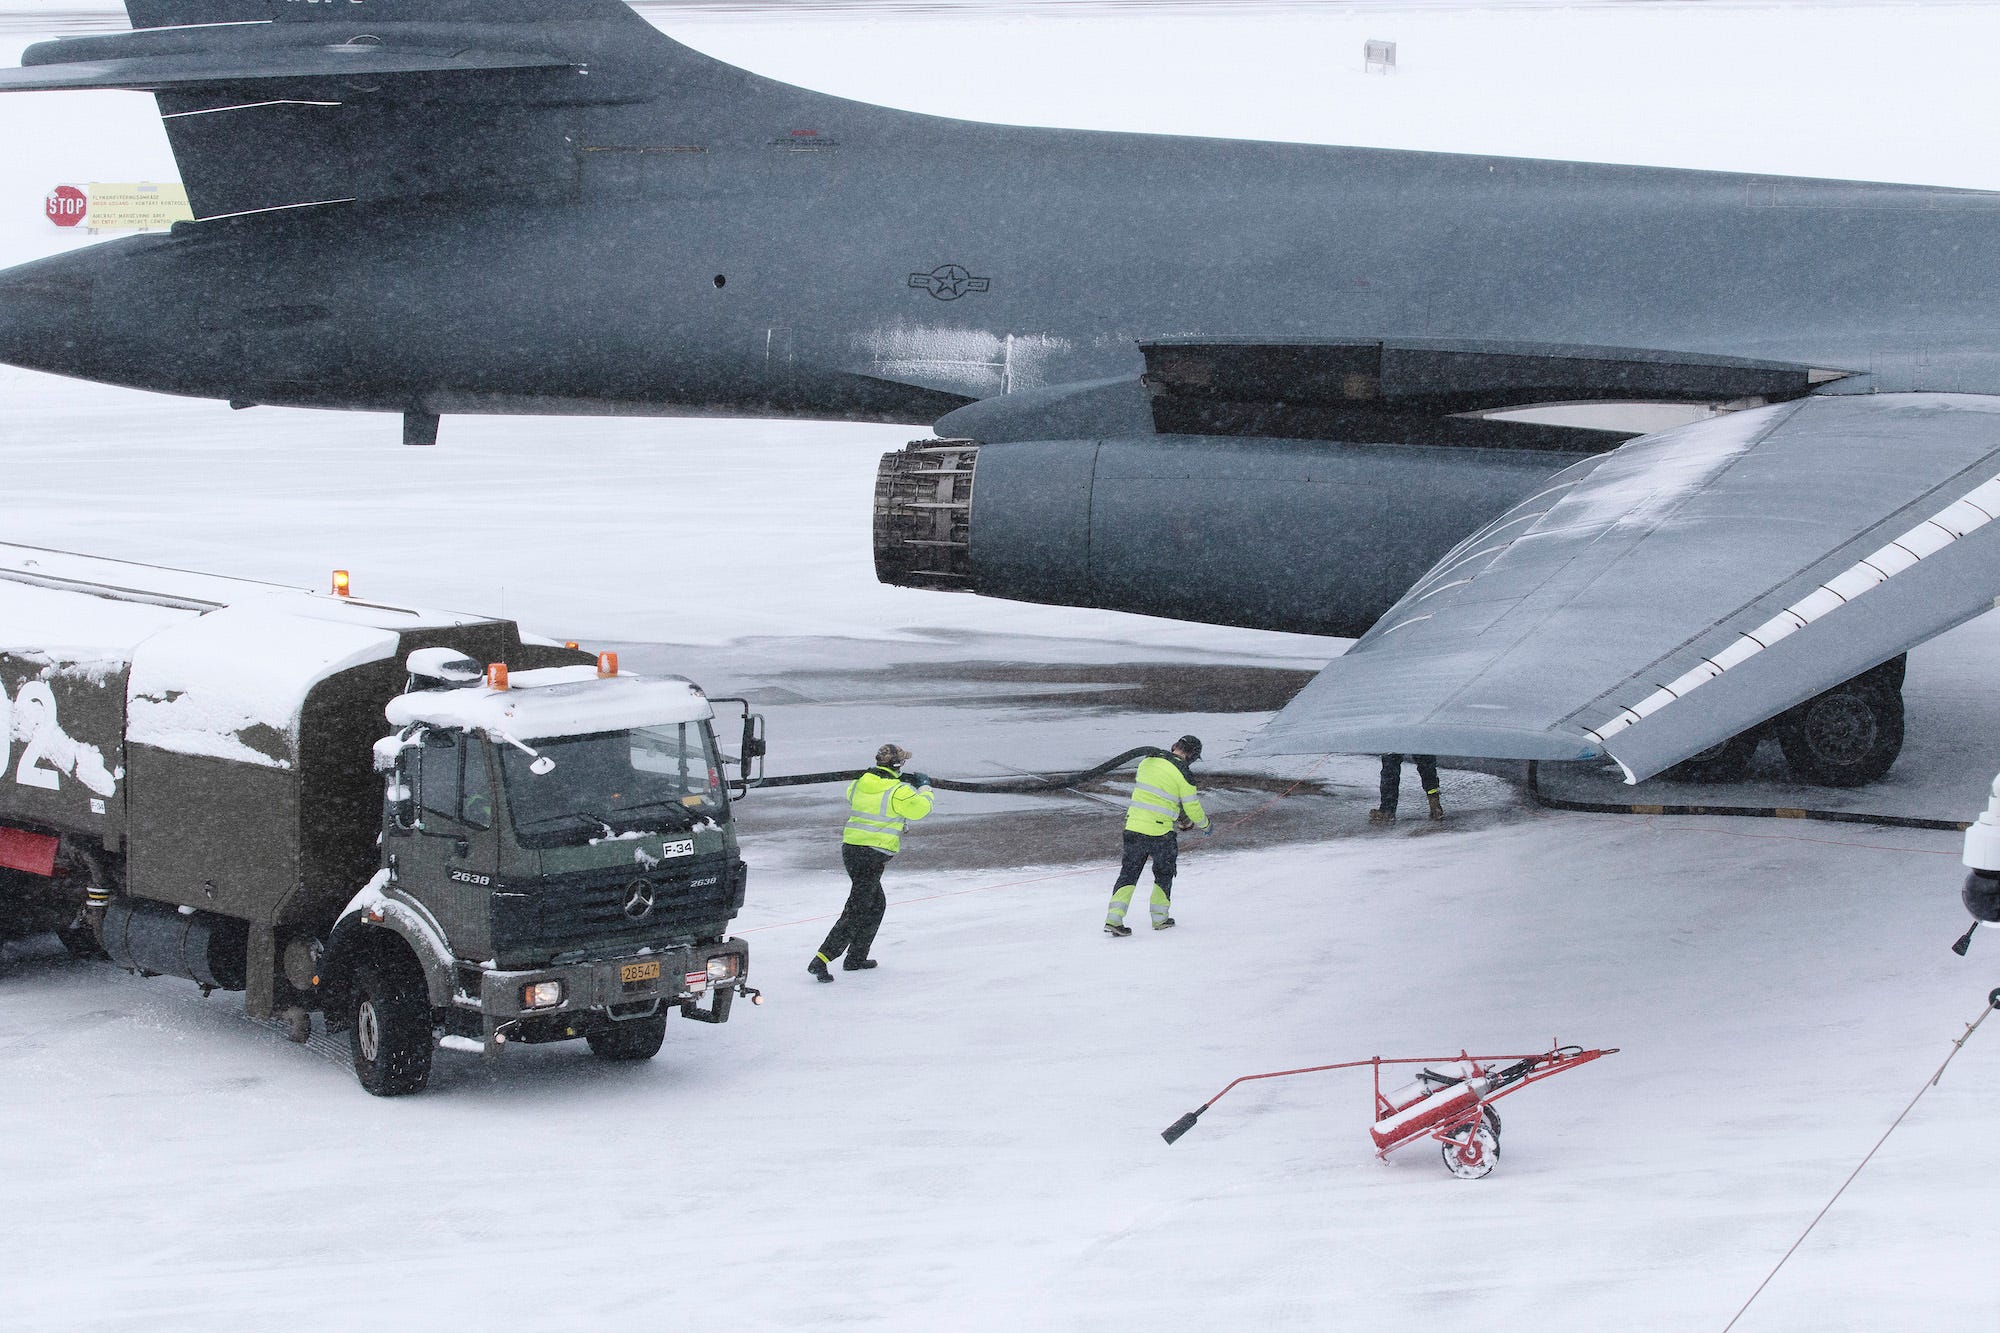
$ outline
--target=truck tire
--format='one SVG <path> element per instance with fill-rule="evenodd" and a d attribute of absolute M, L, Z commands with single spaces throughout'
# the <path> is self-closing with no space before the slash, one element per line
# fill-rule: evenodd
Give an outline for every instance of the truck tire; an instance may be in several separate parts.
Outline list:
<path fill-rule="evenodd" d="M 1776 734 L 1794 778 L 1835 788 L 1859 786 L 1884 776 L 1898 756 L 1904 737 L 1904 706 L 1899 692 L 1871 682 L 1864 676 L 1822 693 L 1778 717 Z"/>
<path fill-rule="evenodd" d="M 666 1015 L 662 1013 L 649 1018 L 609 1024 L 585 1034 L 590 1051 L 598 1058 L 613 1061 L 640 1061 L 650 1059 L 662 1048 L 666 1027 Z"/>
<path fill-rule="evenodd" d="M 426 1086 L 431 1068 L 434 1044 L 428 996 L 421 979 L 412 975 L 413 969 L 395 969 L 375 961 L 356 966 L 349 994 L 350 1035 L 355 1072 L 364 1089 L 377 1096 L 394 1096 L 418 1092 Z"/>

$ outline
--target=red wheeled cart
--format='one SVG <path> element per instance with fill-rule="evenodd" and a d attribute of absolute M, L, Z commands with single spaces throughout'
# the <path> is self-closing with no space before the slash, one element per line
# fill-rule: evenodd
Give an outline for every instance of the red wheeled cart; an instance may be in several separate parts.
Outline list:
<path fill-rule="evenodd" d="M 1369 1059 L 1243 1076 L 1235 1080 L 1198 1109 L 1184 1115 L 1161 1134 L 1170 1145 L 1192 1128 L 1201 1114 L 1237 1085 L 1248 1081 L 1367 1066 L 1374 1071 L 1375 1120 L 1370 1132 L 1380 1158 L 1423 1138 L 1439 1142 L 1445 1167 L 1460 1178 L 1473 1179 L 1490 1174 L 1498 1160 L 1501 1123 L 1491 1104 L 1531 1084 L 1615 1052 L 1617 1048 L 1589 1049 L 1554 1044 L 1547 1052 L 1530 1055 L 1474 1056 L 1462 1051 L 1456 1056 Z M 1413 1080 L 1385 1093 L 1381 1084 L 1384 1066 L 1419 1066 Z"/>

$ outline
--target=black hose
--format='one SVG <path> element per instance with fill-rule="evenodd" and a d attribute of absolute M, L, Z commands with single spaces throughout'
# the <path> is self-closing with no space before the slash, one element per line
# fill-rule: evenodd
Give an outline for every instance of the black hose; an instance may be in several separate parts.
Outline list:
<path fill-rule="evenodd" d="M 981 780 L 959 780 L 933 777 L 930 784 L 937 788 L 957 792 L 1002 794 L 1058 791 L 1096 778 L 1143 757 L 1167 755 L 1167 751 L 1153 746 L 1139 746 L 1122 753 L 1092 768 L 1078 772 L 1053 776 L 1027 776 Z M 782 775 L 764 778 L 751 785 L 753 790 L 774 787 L 812 785 L 850 781 L 867 770 L 857 769 L 817 773 Z"/>
<path fill-rule="evenodd" d="M 1692 816 L 1726 816 L 1797 819 L 1841 823 L 1863 824 L 1947 831 L 1964 831 L 1969 822 L 1926 818 L 1798 808 L 1589 802 L 1568 800 L 1546 795 L 1538 784 L 1538 763 L 1529 760 L 1527 774 L 1527 790 L 1533 802 L 1544 808 L 1565 811 L 1593 813 Z"/>

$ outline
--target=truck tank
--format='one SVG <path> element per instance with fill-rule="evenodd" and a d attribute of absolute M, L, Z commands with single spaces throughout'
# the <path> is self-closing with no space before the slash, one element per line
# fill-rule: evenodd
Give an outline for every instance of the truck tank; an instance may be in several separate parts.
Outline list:
<path fill-rule="evenodd" d="M 523 641 L 512 621 L 383 605 L 353 597 L 0 543 L 0 872 L 15 892 L 0 894 L 0 936 L 47 925 L 51 899 L 82 905 L 90 890 L 124 895 L 111 952 L 128 965 L 234 989 L 260 969 L 223 961 L 232 947 L 268 954 L 283 927 L 322 932 L 376 865 L 380 778 L 372 772 L 370 746 L 384 731 L 383 707 L 405 684 L 404 658 L 414 649 L 443 645 L 518 669 L 589 661 L 588 656 L 553 644 Z M 184 917 L 198 934 L 210 915 L 247 923 L 248 931 L 215 927 L 196 943 L 164 943 Z"/>

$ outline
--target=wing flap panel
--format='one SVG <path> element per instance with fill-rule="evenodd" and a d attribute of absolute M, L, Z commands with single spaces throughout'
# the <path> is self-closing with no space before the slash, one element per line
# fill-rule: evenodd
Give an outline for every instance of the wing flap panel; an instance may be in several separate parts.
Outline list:
<path fill-rule="evenodd" d="M 1141 342 L 1149 382 L 1169 396 L 1198 399 L 1371 407 L 1397 406 L 1439 414 L 1492 410 L 1553 402 L 1624 401 L 1732 402 L 1747 399 L 1790 401 L 1837 374 L 1792 363 L 1646 349 L 1483 340 L 1410 339 L 1357 341 L 1165 339 Z"/>
<path fill-rule="evenodd" d="M 1812 399 L 1728 416 L 1646 438 L 1580 465 L 1459 548 L 1290 705 L 1253 745 L 1264 752 L 1384 747 L 1404 727 L 1450 752 L 1536 759 L 1531 735 L 1561 736 L 1572 757 L 1607 751 L 1640 778 L 1737 733 L 1990 607 L 2000 587 L 2000 526 L 1982 518 L 1981 498 L 2000 506 L 2000 399 L 1943 394 Z"/>

